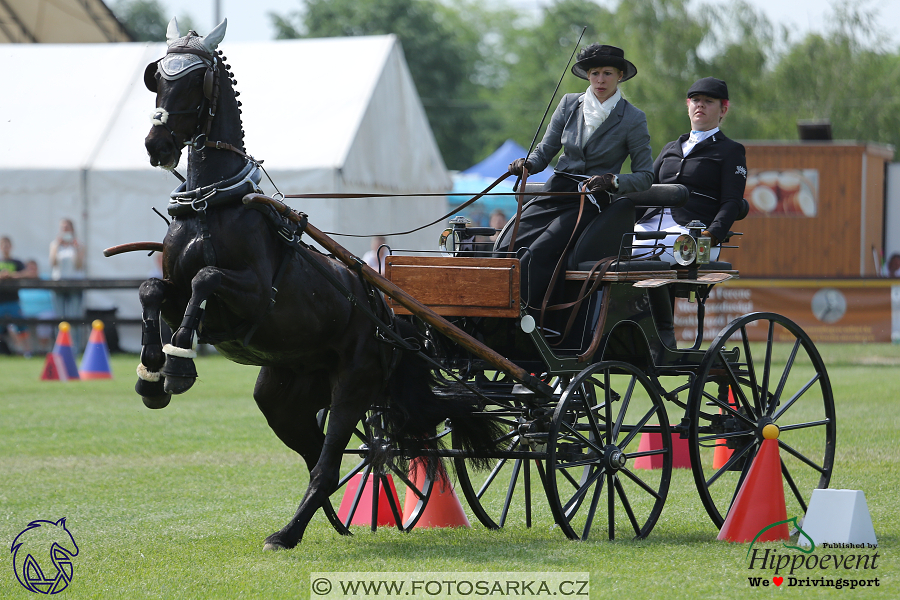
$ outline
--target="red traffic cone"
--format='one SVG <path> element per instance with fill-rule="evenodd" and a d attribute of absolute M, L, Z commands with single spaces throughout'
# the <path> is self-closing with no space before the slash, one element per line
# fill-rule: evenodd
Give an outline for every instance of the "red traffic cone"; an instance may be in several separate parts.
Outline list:
<path fill-rule="evenodd" d="M 779 429 L 775 424 L 769 424 L 764 427 L 763 432 L 764 439 L 729 511 L 717 539 L 741 543 L 753 541 L 776 541 L 789 539 L 786 510 L 778 442 Z M 768 526 L 778 522 L 782 523 L 766 530 Z"/>
<path fill-rule="evenodd" d="M 368 474 L 359 501 L 348 525 L 371 525 L 372 517 L 372 491 L 371 484 L 374 476 Z M 345 523 L 350 512 L 353 507 L 353 503 L 362 480 L 362 474 L 355 474 L 347 484 L 338 512 L 338 519 Z M 386 490 L 384 485 L 378 485 L 377 526 L 395 526 L 396 522 L 390 507 Z M 399 501 L 392 476 L 387 474 L 386 478 L 396 507 L 399 507 Z"/>
<path fill-rule="evenodd" d="M 53 352 L 47 353 L 45 363 L 39 380 L 47 381 L 52 380 L 63 381 L 67 381 L 68 377 L 66 372 L 66 368 L 61 357 Z"/>
<path fill-rule="evenodd" d="M 68 322 L 63 321 L 59 325 L 59 332 L 52 352 L 61 358 L 66 372 L 67 379 L 77 380 L 80 378 L 72 346 L 71 339 L 69 334 L 70 326 Z"/>
<path fill-rule="evenodd" d="M 717 439 L 714 451 L 713 460 L 713 468 L 718 469 L 722 468 L 732 456 L 733 450 L 727 447 L 727 441 L 724 439 Z M 729 385 L 728 392 L 728 402 L 731 407 L 736 410 L 736 405 L 731 387 Z M 720 407 L 720 414 L 724 412 Z"/>
<path fill-rule="evenodd" d="M 420 518 L 416 523 L 415 528 L 440 527 L 470 527 L 470 523 L 465 514 L 458 498 L 452 485 L 441 467 L 441 472 L 444 476 L 433 483 L 432 491 Z M 423 461 L 415 458 L 411 463 L 410 481 L 418 487 L 425 478 L 425 467 Z M 403 516 L 404 522 L 410 518 L 418 503 L 418 497 L 411 490 L 407 489 L 404 506 Z"/>
<path fill-rule="evenodd" d="M 80 373 L 80 379 L 111 379 L 112 375 L 110 365 L 109 353 L 104 334 L 104 323 L 98 319 L 92 322 L 92 330 L 81 362 Z"/>
<path fill-rule="evenodd" d="M 677 434 L 672 434 L 672 468 L 691 468 L 689 444 L 687 438 L 682 438 Z M 641 433 L 638 452 L 644 452 L 662 449 L 662 433 L 648 432 Z M 635 469 L 651 470 L 663 467 L 663 453 L 655 455 L 643 456 L 636 457 L 633 464 Z"/>

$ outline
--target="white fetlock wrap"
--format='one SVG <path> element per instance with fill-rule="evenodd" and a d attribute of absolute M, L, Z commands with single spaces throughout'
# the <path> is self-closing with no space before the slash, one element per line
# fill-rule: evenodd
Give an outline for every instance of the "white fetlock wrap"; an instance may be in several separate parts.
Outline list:
<path fill-rule="evenodd" d="M 151 372 L 140 362 L 136 370 L 139 379 L 150 382 L 159 382 L 161 374 L 158 372 Z"/>
<path fill-rule="evenodd" d="M 191 359 L 196 358 L 197 354 L 196 349 L 187 349 L 176 347 L 170 344 L 166 344 L 163 348 L 163 353 L 170 356 L 183 358 L 187 358 Z"/>

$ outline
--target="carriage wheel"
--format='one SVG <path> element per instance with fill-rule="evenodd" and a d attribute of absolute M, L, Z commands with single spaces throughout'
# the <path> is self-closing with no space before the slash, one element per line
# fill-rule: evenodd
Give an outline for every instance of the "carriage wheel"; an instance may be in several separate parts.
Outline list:
<path fill-rule="evenodd" d="M 473 471 L 464 457 L 455 457 L 454 461 L 459 485 L 473 514 L 488 529 L 499 529 L 511 522 L 531 527 L 535 516 L 545 515 L 549 524 L 551 518 L 544 507 L 536 507 L 532 499 L 545 497 L 545 459 L 523 457 L 492 458 L 487 469 Z M 504 432 L 498 440 L 500 449 L 509 452 L 545 452 L 549 415 L 536 414 L 521 406 L 515 408 L 490 406 L 486 410 L 486 417 L 500 423 Z"/>
<path fill-rule="evenodd" d="M 828 487 L 833 468 L 836 432 L 834 402 L 831 386 L 823 361 L 809 337 L 793 321 L 773 313 L 753 313 L 737 318 L 718 334 L 707 350 L 691 389 L 688 406 L 690 451 L 694 478 L 702 502 L 715 525 L 721 527 L 762 441 L 762 428 L 769 424 L 777 425 L 782 477 L 786 485 L 787 515 L 804 515 L 813 489 Z M 750 343 L 750 337 L 763 342 Z"/>
<path fill-rule="evenodd" d="M 388 510 L 394 527 L 404 532 L 410 531 L 419 520 L 430 497 L 434 480 L 422 469 L 415 478 L 408 470 L 409 461 L 400 456 L 395 456 L 382 466 L 372 465 L 369 448 L 387 448 L 391 452 L 391 444 L 384 432 L 382 412 L 374 409 L 367 412 L 355 429 L 342 460 L 338 487 L 321 509 L 334 527 L 341 535 L 352 535 L 350 525 L 355 517 L 367 519 L 372 532 L 377 529 L 379 520 L 370 513 L 383 512 L 383 506 L 379 506 L 379 498 L 383 495 L 382 490 L 390 490 L 391 478 L 400 498 L 398 503 L 391 492 L 386 494 Z M 399 492 L 406 487 L 406 495 L 413 494 L 417 497 L 415 506 L 405 520 L 403 513 L 407 502 Z M 324 430 L 329 409 L 323 409 L 318 415 L 319 426 Z M 346 511 L 334 509 L 334 505 L 346 507 Z M 348 484 L 356 488 L 354 493 L 349 493 Z M 369 481 L 370 485 L 358 485 L 363 481 Z M 372 511 L 363 514 L 363 510 Z"/>
<path fill-rule="evenodd" d="M 657 522 L 666 499 L 672 471 L 672 449 L 670 429 L 663 402 L 647 377 L 634 366 L 620 362 L 599 362 L 585 369 L 574 378 L 560 400 L 554 414 L 548 441 L 548 498 L 557 523 L 569 538 L 587 540 L 595 523 L 606 528 L 610 540 L 615 539 L 617 530 L 640 539 L 646 537 Z M 656 469 L 636 469 L 635 459 L 643 457 L 662 463 Z M 652 450 L 639 451 L 642 434 L 652 435 L 649 439 Z"/>

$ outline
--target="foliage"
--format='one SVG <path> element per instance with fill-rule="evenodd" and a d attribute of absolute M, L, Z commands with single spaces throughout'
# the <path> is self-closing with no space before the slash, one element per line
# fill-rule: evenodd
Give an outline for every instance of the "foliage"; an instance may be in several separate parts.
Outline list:
<path fill-rule="evenodd" d="M 597 0 L 554 0 L 531 12 L 500 0 L 487 6 L 467 0 L 309 0 L 301 10 L 285 15 L 270 15 L 280 38 L 395 33 L 402 43 L 408 63 L 447 166 L 462 170 L 486 156 L 509 137 L 528 148 L 549 102 L 551 112 L 562 93 L 583 91 L 587 84 L 566 71 L 558 95 L 550 99 L 581 31 L 587 26 L 580 47 L 595 41 L 620 46 L 638 69 L 638 76 L 622 85 L 623 96 L 647 114 L 654 154 L 689 127 L 683 95 L 695 78 L 716 75 L 728 81 L 732 107 L 722 129 L 734 139 L 797 139 L 797 119 L 830 118 L 836 138 L 872 141 L 900 146 L 900 50 L 888 50 L 877 9 L 853 0 L 834 5 L 830 29 L 795 39 L 785 27 L 773 25 L 760 11 L 743 0 L 725 4 L 695 4 L 685 0 L 632 0 L 610 3 Z"/>
<path fill-rule="evenodd" d="M 158 0 L 118 0 L 111 8 L 114 14 L 132 35 L 136 41 L 163 42 L 166 38 L 166 28 L 172 16 L 166 16 L 164 8 Z M 193 22 L 189 15 L 178 17 L 179 28 L 183 32 L 194 28 Z"/>

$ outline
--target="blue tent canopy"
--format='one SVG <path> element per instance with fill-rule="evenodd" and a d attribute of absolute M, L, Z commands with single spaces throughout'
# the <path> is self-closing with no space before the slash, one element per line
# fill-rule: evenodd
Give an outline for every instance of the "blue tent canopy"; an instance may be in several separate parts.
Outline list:
<path fill-rule="evenodd" d="M 464 175 L 477 175 L 493 181 L 506 171 L 510 163 L 516 159 L 526 157 L 527 150 L 512 140 L 507 140 L 492 154 L 477 164 L 461 172 Z M 534 174 L 529 174 L 529 181 L 544 183 L 553 173 L 553 168 L 547 167 L 544 171 Z M 515 181 L 515 177 L 511 176 L 506 180 L 512 185 Z"/>

